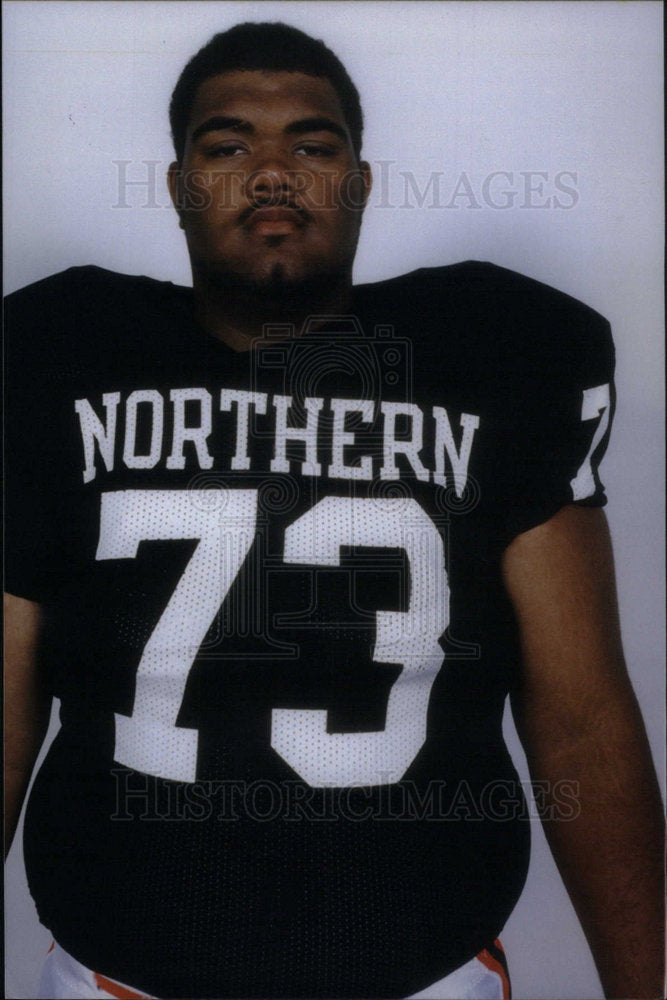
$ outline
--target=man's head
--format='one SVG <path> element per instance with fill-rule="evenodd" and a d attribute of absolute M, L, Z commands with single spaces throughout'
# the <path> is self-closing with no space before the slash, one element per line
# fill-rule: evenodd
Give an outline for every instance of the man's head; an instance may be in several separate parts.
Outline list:
<path fill-rule="evenodd" d="M 187 238 L 195 281 L 265 294 L 311 297 L 315 289 L 349 282 L 364 204 L 370 188 L 370 169 L 359 159 L 362 119 L 357 91 L 337 58 L 323 44 L 283 24 L 245 24 L 213 38 L 187 65 L 174 91 L 170 112 L 177 160 L 170 168 L 169 185 Z"/>
<path fill-rule="evenodd" d="M 239 70 L 279 71 L 298 72 L 311 76 L 327 78 L 337 95 L 347 124 L 356 158 L 360 159 L 363 125 L 363 118 L 358 91 L 343 65 L 334 53 L 322 42 L 293 27 L 280 23 L 249 23 L 237 25 L 225 32 L 217 34 L 200 50 L 196 53 L 184 68 L 173 92 L 170 107 L 170 122 L 177 163 L 181 163 L 185 147 L 187 127 L 198 90 L 204 81 L 214 76 Z"/>

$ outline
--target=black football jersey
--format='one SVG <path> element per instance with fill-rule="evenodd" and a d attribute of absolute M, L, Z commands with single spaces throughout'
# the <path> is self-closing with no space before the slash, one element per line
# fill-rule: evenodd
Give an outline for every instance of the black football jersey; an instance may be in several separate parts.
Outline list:
<path fill-rule="evenodd" d="M 349 315 L 311 318 L 300 331 L 268 325 L 251 350 L 238 354 L 197 327 L 190 289 L 91 268 L 72 268 L 8 298 L 7 590 L 45 605 L 44 668 L 61 706 L 62 727 L 34 783 L 25 826 L 25 862 L 39 915 L 61 945 L 89 968 L 161 997 L 405 997 L 444 976 L 496 938 L 519 896 L 528 866 L 529 826 L 524 797 L 500 731 L 504 702 L 519 673 L 517 629 L 499 571 L 502 553 L 516 535 L 543 522 L 568 503 L 604 504 L 597 468 L 608 438 L 613 401 L 613 353 L 607 321 L 584 305 L 542 284 L 489 264 L 468 262 L 356 288 Z"/>

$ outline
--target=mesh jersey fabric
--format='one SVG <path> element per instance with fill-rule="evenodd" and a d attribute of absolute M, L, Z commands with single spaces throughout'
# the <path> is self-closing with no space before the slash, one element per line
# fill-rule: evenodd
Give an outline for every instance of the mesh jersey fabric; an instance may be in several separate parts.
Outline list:
<path fill-rule="evenodd" d="M 606 446 L 613 403 L 613 350 L 606 320 L 565 294 L 490 264 L 467 262 L 356 288 L 350 315 L 314 320 L 294 339 L 282 327 L 267 328 L 252 350 L 237 354 L 195 326 L 190 289 L 91 268 L 73 268 L 8 297 L 7 590 L 45 605 L 44 667 L 61 706 L 62 727 L 37 777 L 26 813 L 25 848 L 29 882 L 41 918 L 61 945 L 86 966 L 154 996 L 399 997 L 416 992 L 466 962 L 497 936 L 521 892 L 527 868 L 529 835 L 524 797 L 500 732 L 504 700 L 517 678 L 519 641 L 499 571 L 502 552 L 515 535 L 545 521 L 566 503 L 605 504 L 597 467 Z"/>

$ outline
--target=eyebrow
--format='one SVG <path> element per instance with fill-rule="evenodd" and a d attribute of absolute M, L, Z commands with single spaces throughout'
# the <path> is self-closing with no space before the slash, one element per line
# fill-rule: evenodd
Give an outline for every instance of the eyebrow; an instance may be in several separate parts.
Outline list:
<path fill-rule="evenodd" d="M 301 134 L 313 132 L 327 131 L 339 137 L 342 141 L 347 142 L 349 138 L 345 129 L 339 124 L 333 120 L 323 116 L 315 116 L 300 119 L 290 123 L 284 131 L 288 134 Z M 194 142 L 208 132 L 231 131 L 245 133 L 253 133 L 255 130 L 253 125 L 245 119 L 234 117 L 217 115 L 207 119 L 194 130 L 191 141 Z"/>
<path fill-rule="evenodd" d="M 323 116 L 316 116 L 302 119 L 293 122 L 288 125 L 285 130 L 287 134 L 300 134 L 313 132 L 326 131 L 333 133 L 346 143 L 349 138 L 347 131 L 339 124 L 333 120 Z"/>
<path fill-rule="evenodd" d="M 253 129 L 249 122 L 239 118 L 226 116 L 214 116 L 206 120 L 195 129 L 192 135 L 192 141 L 194 142 L 203 135 L 210 132 L 229 130 L 239 132 L 251 132 Z"/>

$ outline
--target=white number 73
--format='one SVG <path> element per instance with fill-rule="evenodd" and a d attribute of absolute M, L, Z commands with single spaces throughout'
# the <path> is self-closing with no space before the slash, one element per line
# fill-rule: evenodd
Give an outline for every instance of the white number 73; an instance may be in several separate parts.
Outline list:
<path fill-rule="evenodd" d="M 430 689 L 444 659 L 438 639 L 447 627 L 449 598 L 442 541 L 437 529 L 416 501 L 399 498 L 382 500 L 326 497 L 299 517 L 285 532 L 284 562 L 320 566 L 339 566 L 341 546 L 399 547 L 405 551 L 410 565 L 410 601 L 405 612 L 377 611 L 373 661 L 399 663 L 403 668 L 388 698 L 385 729 L 379 732 L 327 733 L 327 711 L 316 709 L 272 709 L 271 745 L 306 782 L 317 787 L 393 783 L 401 778 L 424 743 Z M 210 503 L 209 491 L 129 490 L 103 494 L 97 559 L 135 558 L 140 540 L 198 539 L 197 545 L 165 609 L 145 647 L 137 671 L 135 700 L 131 717 L 116 712 L 115 760 L 136 770 L 177 781 L 193 782 L 196 778 L 198 731 L 175 726 L 189 673 L 199 649 L 254 540 L 257 514 L 257 490 L 226 490 L 224 510 Z"/>

